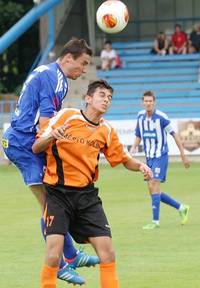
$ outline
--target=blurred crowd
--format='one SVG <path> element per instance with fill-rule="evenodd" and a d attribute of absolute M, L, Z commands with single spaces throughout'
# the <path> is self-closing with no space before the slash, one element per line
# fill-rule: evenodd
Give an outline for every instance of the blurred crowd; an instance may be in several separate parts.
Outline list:
<path fill-rule="evenodd" d="M 154 45 L 151 51 L 151 53 L 159 55 L 174 54 L 187 54 L 196 53 L 200 51 L 200 25 L 199 23 L 194 25 L 194 28 L 192 32 L 188 35 L 186 33 L 182 28 L 181 25 L 177 24 L 175 26 L 175 30 L 171 37 L 171 39 L 168 38 L 164 32 L 160 32 L 156 37 L 154 41 Z"/>
<path fill-rule="evenodd" d="M 158 33 L 154 41 L 153 47 L 151 51 L 152 54 L 162 55 L 171 54 L 187 54 L 196 53 L 200 52 L 200 23 L 194 25 L 193 31 L 188 35 L 182 28 L 180 24 L 176 24 L 175 27 L 174 32 L 171 37 L 167 37 L 166 33 L 162 32 Z M 105 43 L 100 55 L 101 61 L 101 70 L 109 70 L 123 67 L 120 57 L 117 53 L 115 49 L 113 49 L 111 41 L 107 40 Z"/>

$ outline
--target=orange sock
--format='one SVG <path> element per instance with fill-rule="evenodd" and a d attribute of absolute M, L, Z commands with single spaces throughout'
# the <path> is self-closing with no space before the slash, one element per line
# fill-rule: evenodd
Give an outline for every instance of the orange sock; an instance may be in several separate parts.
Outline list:
<path fill-rule="evenodd" d="M 101 288 L 119 288 L 119 283 L 116 271 L 116 265 L 114 261 L 113 263 L 101 264 L 100 265 L 100 276 Z"/>
<path fill-rule="evenodd" d="M 41 281 L 40 288 L 56 288 L 57 272 L 60 269 L 57 267 L 52 267 L 45 265 L 44 265 L 42 270 L 41 273 Z"/>

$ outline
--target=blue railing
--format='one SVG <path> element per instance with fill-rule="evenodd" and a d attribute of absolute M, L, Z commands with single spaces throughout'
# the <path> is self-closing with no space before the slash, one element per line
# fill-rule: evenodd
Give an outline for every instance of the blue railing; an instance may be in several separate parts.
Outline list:
<path fill-rule="evenodd" d="M 5 114 L 12 114 L 14 111 L 16 106 L 17 100 L 1 100 L 0 103 L 0 115 Z"/>
<path fill-rule="evenodd" d="M 9 122 L 13 113 L 14 113 L 17 102 L 17 100 L 0 100 L 0 129 L 2 126 L 6 119 L 6 122 Z M 71 99 L 66 99 L 66 103 L 63 104 L 63 107 L 67 107 L 80 108 L 78 109 L 83 108 L 84 104 L 80 99 L 76 98 L 69 98 Z"/>
<path fill-rule="evenodd" d="M 0 38 L 0 54 L 1 54 L 25 32 L 42 16 L 48 12 L 48 39 L 47 43 L 46 48 L 42 51 L 39 63 L 40 64 L 46 60 L 50 51 L 51 51 L 54 46 L 54 16 L 53 9 L 56 5 L 60 4 L 62 0 L 48 0 L 44 2 L 43 2 L 39 5 L 33 8 L 24 16 L 10 29 L 1 37 Z M 36 66 L 38 63 L 35 63 Z"/>
<path fill-rule="evenodd" d="M 39 5 L 33 8 L 25 15 L 11 28 L 0 38 L 0 55 L 13 43 L 23 34 L 37 21 L 45 14 L 48 13 L 48 34 L 46 47 L 38 53 L 38 55 L 33 64 L 30 70 L 33 70 L 36 66 L 45 62 L 48 57 L 49 52 L 53 49 L 55 43 L 54 26 L 54 17 L 53 8 L 62 2 L 62 0 L 48 0 L 43 2 Z M 2 126 L 1 122 L 6 119 L 10 119 L 12 113 L 14 112 L 16 104 L 16 100 L 0 100 L 0 126 Z M 4 116 L 6 117 L 4 120 Z"/>

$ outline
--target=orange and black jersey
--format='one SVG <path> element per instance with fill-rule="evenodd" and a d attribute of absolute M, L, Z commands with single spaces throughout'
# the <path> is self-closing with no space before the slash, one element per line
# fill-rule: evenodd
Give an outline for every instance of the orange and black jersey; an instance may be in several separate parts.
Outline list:
<path fill-rule="evenodd" d="M 111 165 L 113 167 L 120 163 L 124 163 L 130 158 L 129 154 L 125 153 L 123 146 L 120 142 L 114 129 L 102 118 L 101 119 L 98 124 L 93 123 L 86 118 L 80 110 L 76 109 L 66 109 L 61 110 L 57 115 L 49 120 L 38 135 L 38 137 L 42 137 L 48 135 L 50 131 L 62 125 L 66 125 L 65 136 L 65 140 L 57 140 L 50 145 L 47 150 L 47 167 L 44 178 L 44 182 L 53 185 L 59 184 L 68 186 L 83 187 L 96 181 L 98 177 L 98 165 L 100 152 L 102 152 Z"/>

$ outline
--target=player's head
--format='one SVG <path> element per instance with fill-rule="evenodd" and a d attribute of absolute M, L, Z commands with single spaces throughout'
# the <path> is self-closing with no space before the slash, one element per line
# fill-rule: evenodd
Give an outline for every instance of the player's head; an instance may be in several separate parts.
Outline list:
<path fill-rule="evenodd" d="M 87 108 L 97 111 L 101 114 L 105 113 L 107 111 L 111 104 L 113 92 L 113 88 L 104 80 L 98 80 L 89 84 L 88 87 L 87 93 L 85 97 L 86 107 Z"/>
<path fill-rule="evenodd" d="M 156 98 L 153 92 L 151 91 L 145 91 L 142 97 L 142 102 L 144 109 L 148 112 L 153 112 L 155 108 L 156 100 Z"/>
<path fill-rule="evenodd" d="M 82 74 L 86 73 L 86 68 L 90 62 L 91 61 L 92 51 L 84 39 L 72 39 L 64 45 L 59 57 L 58 62 L 65 75 L 69 78 L 74 80 L 81 76 Z"/>

